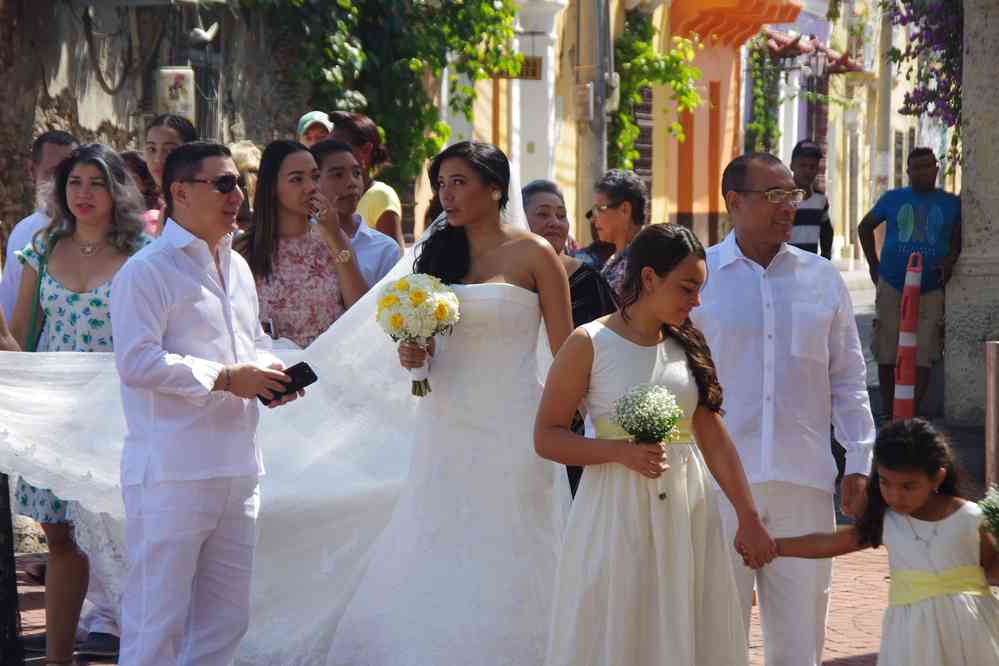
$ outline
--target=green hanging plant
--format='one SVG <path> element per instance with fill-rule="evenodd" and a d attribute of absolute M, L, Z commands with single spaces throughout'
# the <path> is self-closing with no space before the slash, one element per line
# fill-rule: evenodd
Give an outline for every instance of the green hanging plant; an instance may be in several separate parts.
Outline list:
<path fill-rule="evenodd" d="M 675 37 L 669 52 L 657 53 L 654 44 L 656 31 L 650 16 L 637 10 L 627 12 L 624 32 L 615 42 L 615 68 L 620 80 L 620 102 L 618 110 L 611 114 L 608 142 L 608 163 L 612 168 L 631 169 L 639 154 L 635 147 L 640 130 L 635 120 L 634 105 L 642 103 L 642 89 L 656 84 L 668 86 L 678 111 L 692 111 L 701 104 L 702 100 L 695 86 L 701 75 L 701 70 L 692 64 L 698 49 L 703 48 L 696 36 L 692 39 Z M 681 141 L 685 139 L 681 124 L 675 120 L 669 127 L 671 134 Z"/>
<path fill-rule="evenodd" d="M 750 152 L 770 152 L 775 148 L 780 137 L 778 113 L 780 102 L 779 96 L 780 68 L 771 56 L 765 35 L 761 33 L 751 40 L 748 47 L 749 73 L 749 82 L 751 94 L 751 117 L 746 126 L 745 141 L 745 151 Z"/>

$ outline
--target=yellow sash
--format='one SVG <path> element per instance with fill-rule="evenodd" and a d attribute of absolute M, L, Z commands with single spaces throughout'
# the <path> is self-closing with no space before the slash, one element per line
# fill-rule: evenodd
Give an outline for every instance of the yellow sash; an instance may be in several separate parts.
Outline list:
<path fill-rule="evenodd" d="M 891 571 L 889 602 L 891 606 L 897 606 L 913 604 L 935 597 L 953 594 L 989 595 L 990 591 L 982 567 L 975 564 L 952 568 L 938 573 L 922 570 L 911 570 Z"/>
<path fill-rule="evenodd" d="M 605 439 L 631 439 L 630 435 L 618 425 L 614 423 L 609 419 L 603 418 L 595 421 L 596 434 L 598 438 Z M 693 435 L 688 431 L 682 428 L 684 422 L 681 422 L 679 435 L 676 440 L 664 443 L 667 444 L 691 444 L 694 440 Z"/>

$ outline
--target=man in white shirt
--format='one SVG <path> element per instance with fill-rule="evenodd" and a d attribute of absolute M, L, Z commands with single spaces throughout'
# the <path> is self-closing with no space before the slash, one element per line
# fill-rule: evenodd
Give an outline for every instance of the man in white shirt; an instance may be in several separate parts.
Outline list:
<path fill-rule="evenodd" d="M 43 205 L 41 198 L 43 186 L 52 180 L 55 168 L 63 159 L 67 158 L 78 143 L 71 134 L 61 131 L 47 131 L 36 138 L 32 145 L 31 157 L 28 167 L 29 174 L 34 183 L 38 204 L 35 212 L 21 220 L 13 229 L 8 239 L 0 285 L 0 306 L 8 323 L 12 320 L 12 315 L 16 302 L 23 268 L 14 253 L 25 248 L 32 240 L 36 233 L 49 224 L 49 219 L 42 211 Z"/>
<path fill-rule="evenodd" d="M 243 194 L 236 184 L 239 174 L 227 148 L 216 143 L 192 142 L 179 147 L 167 158 L 163 180 L 167 219 L 161 237 L 127 261 L 112 284 L 115 359 L 122 384 L 122 399 L 128 429 L 121 461 L 128 571 L 123 602 L 120 664 L 127 666 L 230 664 L 249 623 L 250 586 L 259 506 L 258 477 L 264 470 L 255 436 L 258 418 L 257 396 L 271 398 L 289 382 L 260 325 L 255 284 L 246 261 L 230 247 Z M 293 393 L 270 404 L 273 408 L 296 398 Z"/>
<path fill-rule="evenodd" d="M 363 179 L 360 165 L 354 156 L 352 149 L 348 144 L 332 139 L 327 139 L 313 145 L 310 149 L 320 170 L 320 190 L 337 210 L 342 230 L 350 240 L 361 273 L 370 289 L 393 268 L 402 255 L 402 250 L 394 239 L 368 226 L 363 218 L 356 211 L 363 189 Z"/>
<path fill-rule="evenodd" d="M 734 229 L 723 242 L 707 250 L 708 279 L 692 319 L 708 340 L 726 398 L 726 424 L 737 447 L 764 524 L 774 538 L 835 529 L 834 488 L 837 469 L 830 448 L 830 422 L 834 425 L 837 438 L 846 448 L 846 473 L 841 486 L 844 513 L 856 516 L 863 510 L 875 432 L 866 386 L 866 370 L 849 293 L 837 269 L 825 258 L 789 245 L 796 204 L 804 197 L 787 168 L 769 153 L 737 157 L 724 171 L 722 189 Z M 754 572 L 733 553 L 736 577 L 748 632 L 754 580 L 761 608 L 766 666 L 817 666 L 821 664 L 831 577 L 831 560 L 780 558 Z M 725 528 L 732 538 L 737 525 L 733 507 L 720 496 Z"/>

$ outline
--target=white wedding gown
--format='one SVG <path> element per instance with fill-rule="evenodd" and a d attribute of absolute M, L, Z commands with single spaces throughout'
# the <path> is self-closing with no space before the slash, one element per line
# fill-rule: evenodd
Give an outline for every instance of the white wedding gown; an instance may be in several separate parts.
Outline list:
<path fill-rule="evenodd" d="M 261 415 L 258 434 L 267 472 L 261 479 L 262 503 L 254 571 L 251 627 L 239 648 L 239 666 L 325 666 L 340 619 L 364 575 L 374 544 L 387 525 L 403 488 L 407 494 L 394 525 L 410 516 L 413 555 L 433 538 L 443 546 L 408 567 L 413 587 L 383 601 L 386 613 L 432 587 L 434 595 L 423 607 L 407 607 L 411 624 L 427 630 L 415 644 L 433 650 L 438 644 L 432 628 L 442 628 L 450 639 L 460 620 L 465 648 L 491 645 L 493 663 L 541 663 L 555 559 L 568 492 L 563 470 L 534 456 L 531 430 L 540 389 L 533 355 L 539 327 L 538 295 L 509 285 L 457 286 L 464 310 L 454 337 L 444 339 L 430 376 L 434 392 L 428 399 L 411 397 L 409 376 L 399 367 L 393 342 L 373 323 L 377 286 L 306 350 L 278 352 L 287 365 L 306 359 L 321 378 L 304 399 Z M 111 353 L 0 353 L 0 469 L 80 502 L 78 529 L 96 567 L 116 597 L 121 591 L 123 508 L 119 483 L 119 462 L 125 427 L 113 355 Z M 351 613 L 363 630 L 364 598 L 374 606 L 369 577 Z M 385 280 L 399 277 L 412 269 L 411 251 Z M 482 603 L 464 618 L 458 615 L 474 599 Z M 337 639 L 348 646 L 354 631 L 345 629 Z M 415 439 L 417 443 L 410 484 L 407 479 Z M 441 446 L 440 455 L 423 445 L 432 442 Z M 477 657 L 462 663 L 488 663 Z"/>
<path fill-rule="evenodd" d="M 431 369 L 432 394 L 420 401 L 409 477 L 387 529 L 380 536 L 369 567 L 338 628 L 328 663 L 337 666 L 540 665 L 544 658 L 551 605 L 551 593 L 561 535 L 559 507 L 569 494 L 563 468 L 538 457 L 533 449 L 533 424 L 541 389 L 537 376 L 536 353 L 540 319 L 538 295 L 511 284 L 454 285 L 460 301 L 461 320 L 452 337 L 438 338 L 438 350 Z"/>

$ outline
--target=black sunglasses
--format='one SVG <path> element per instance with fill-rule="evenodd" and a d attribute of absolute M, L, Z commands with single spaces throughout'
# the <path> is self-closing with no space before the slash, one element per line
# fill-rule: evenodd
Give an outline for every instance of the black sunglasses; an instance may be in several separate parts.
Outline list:
<path fill-rule="evenodd" d="M 213 180 L 205 179 L 196 179 L 194 178 L 181 180 L 181 182 L 192 182 L 209 184 L 213 185 L 215 190 L 220 193 L 225 194 L 231 193 L 240 183 L 238 175 L 226 174 Z"/>

